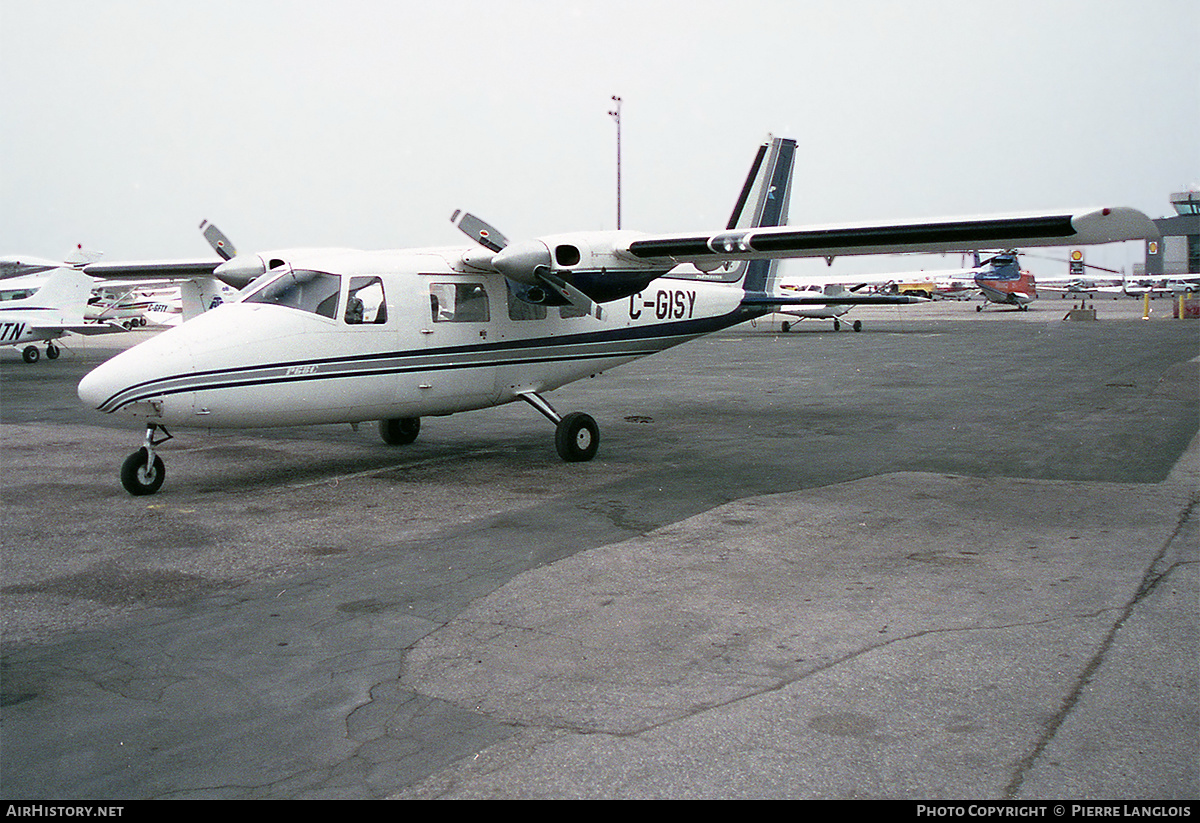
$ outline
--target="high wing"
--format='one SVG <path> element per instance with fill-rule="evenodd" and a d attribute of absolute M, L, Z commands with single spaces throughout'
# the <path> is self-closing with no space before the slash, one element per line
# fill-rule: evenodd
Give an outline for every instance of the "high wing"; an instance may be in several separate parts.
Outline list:
<path fill-rule="evenodd" d="M 215 269 L 225 261 L 221 260 L 186 260 L 170 261 L 115 262 L 98 262 L 84 266 L 83 271 L 90 276 L 98 278 L 140 280 L 146 279 L 165 280 L 179 280 L 199 277 L 212 276 Z"/>
<path fill-rule="evenodd" d="M 83 271 L 90 276 L 103 279 L 158 280 L 184 281 L 200 278 L 211 278 L 218 267 L 232 260 L 237 256 L 237 250 L 224 234 L 214 225 L 205 220 L 200 223 L 201 233 L 221 259 L 140 261 L 130 262 L 95 262 L 83 267 Z M 236 273 L 231 277 L 223 277 L 222 281 L 237 288 L 247 285 L 254 276 L 240 277 Z"/>
<path fill-rule="evenodd" d="M 51 272 L 60 268 L 75 267 L 74 265 L 66 262 L 33 257 L 23 255 L 21 256 L 8 256 L 0 257 L 0 280 L 6 280 Z"/>
<path fill-rule="evenodd" d="M 727 230 L 711 234 L 669 235 L 632 239 L 617 253 L 649 264 L 659 262 L 690 263 L 702 269 L 710 269 L 718 262 L 742 260 L 805 258 L 919 252 L 965 252 L 984 247 L 1009 246 L 1052 246 L 1117 242 L 1157 236 L 1157 229 L 1146 215 L 1130 207 L 1107 207 L 1055 213 L 1008 215 L 885 223 L 862 223 L 800 227 L 784 226 L 745 230 Z M 851 290 L 838 294 L 785 294 L 774 291 L 747 291 L 742 303 L 747 306 L 863 305 L 892 305 L 924 302 L 925 298 L 900 294 L 857 293 Z"/>
<path fill-rule="evenodd" d="M 822 257 L 919 252 L 968 252 L 979 248 L 1088 245 L 1158 237 L 1159 233 L 1151 220 L 1140 211 L 1126 207 L 1104 207 L 1065 212 L 881 223 L 863 223 L 801 227 L 785 226 L 701 234 L 645 236 L 630 240 L 622 251 L 631 258 L 646 263 L 666 260 L 703 266 L 714 261 Z"/>

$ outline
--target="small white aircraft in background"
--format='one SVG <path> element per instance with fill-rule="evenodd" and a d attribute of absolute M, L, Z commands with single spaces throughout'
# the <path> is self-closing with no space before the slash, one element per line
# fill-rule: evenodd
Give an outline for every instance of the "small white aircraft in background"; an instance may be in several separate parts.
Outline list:
<path fill-rule="evenodd" d="M 141 288 L 127 287 L 115 287 L 110 284 L 93 284 L 93 294 L 89 299 L 84 318 L 90 322 L 116 323 L 128 329 L 137 328 L 146 325 L 145 314 L 152 304 L 147 295 Z"/>
<path fill-rule="evenodd" d="M 93 289 L 84 312 L 84 324 L 95 324 L 87 333 L 115 331 L 111 326 L 118 325 L 128 329 L 152 325 L 179 325 L 185 313 L 190 317 L 233 297 L 237 290 L 212 278 L 189 275 L 151 278 L 138 271 L 131 279 L 112 278 L 103 263 L 99 263 L 100 253 L 87 251 L 79 246 L 61 261 L 25 256 L 0 256 L 0 301 L 30 296 L 56 271 L 66 269 L 81 271 L 90 276 Z M 219 248 L 225 238 L 216 237 L 213 246 Z M 206 237 L 215 232 L 215 228 L 206 228 Z"/>
<path fill-rule="evenodd" d="M 127 328 L 151 326 L 174 326 L 235 297 L 237 291 L 226 284 L 215 282 L 209 286 L 193 280 L 177 281 L 166 280 L 150 286 L 138 281 L 97 280 L 86 317 L 90 320 L 116 321 Z M 185 301 L 184 294 L 192 295 L 192 299 Z M 201 297 L 202 290 L 208 297 Z"/>
<path fill-rule="evenodd" d="M 830 298 L 875 294 L 880 296 L 876 303 L 882 305 L 921 302 L 929 300 L 959 300 L 968 299 L 980 290 L 974 278 L 986 268 L 980 261 L 978 253 L 974 253 L 975 266 L 969 268 L 891 273 L 862 274 L 834 280 L 808 277 L 800 278 L 781 278 L 779 285 L 781 291 L 815 296 L 822 294 Z M 857 304 L 832 302 L 822 306 L 782 308 L 777 312 L 801 320 L 811 318 L 832 319 L 834 331 L 839 331 L 842 324 L 841 318 Z M 794 323 L 785 319 L 780 326 L 782 333 L 789 333 Z M 862 330 L 862 322 L 856 319 L 850 326 L 855 332 Z M 914 300 L 897 300 L 896 296 L 920 299 Z"/>
<path fill-rule="evenodd" d="M 1116 242 L 1158 235 L 1147 216 L 1129 208 L 934 221 L 791 227 L 786 223 L 796 142 L 777 138 L 760 147 L 726 228 L 712 232 L 654 235 L 619 230 L 565 234 L 510 243 L 497 230 L 470 214 L 456 212 L 451 220 L 478 245 L 385 251 L 299 250 L 240 255 L 218 245 L 223 260 L 91 265 L 84 270 L 112 276 L 197 276 L 246 286 L 235 298 L 114 357 L 84 377 L 77 392 L 89 407 L 145 421 L 145 442 L 122 464 L 122 483 L 133 495 L 157 492 L 166 472 L 155 448 L 171 436 L 165 426 L 233 428 L 379 421 L 380 436 L 389 444 L 411 443 L 418 435 L 421 419 L 522 400 L 554 422 L 556 450 L 565 461 L 589 461 L 596 453 L 600 436 L 594 420 L 582 411 L 560 416 L 544 394 L 568 383 L 788 306 L 877 303 L 878 295 L 814 296 L 783 293 L 775 289 L 777 259 L 923 251 L 958 251 L 1009 243 L 1057 246 Z"/>
<path fill-rule="evenodd" d="M 37 275 L 35 283 L 23 277 L 0 281 L 0 345 L 23 347 L 22 354 L 25 363 L 36 363 L 40 358 L 40 353 L 35 343 L 46 342 L 46 356 L 53 360 L 59 356 L 60 350 L 55 341 L 68 334 L 98 334 L 125 331 L 119 325 L 90 322 L 84 317 L 94 284 L 91 278 L 74 268 L 57 267 L 47 276 Z"/>
<path fill-rule="evenodd" d="M 1163 297 L 1173 297 L 1189 294 L 1200 294 L 1200 278 L 1184 274 L 1151 278 L 1139 277 L 1123 278 L 1119 285 L 1092 287 L 1089 293 L 1101 296 L 1143 298 L 1148 296 L 1152 299 Z"/>
<path fill-rule="evenodd" d="M 832 319 L 834 331 L 839 331 L 841 327 L 840 318 L 860 303 L 843 303 L 835 302 L 838 298 L 851 297 L 861 292 L 865 292 L 871 285 L 866 282 L 853 283 L 809 282 L 784 282 L 779 285 L 780 291 L 785 294 L 800 295 L 815 298 L 823 298 L 830 301 L 820 305 L 785 307 L 781 306 L 777 312 L 799 320 L 810 319 Z M 877 304 L 904 304 L 916 302 L 924 302 L 922 298 L 915 296 L 896 296 L 881 295 Z M 795 321 L 785 320 L 780 323 L 781 333 L 789 333 Z M 862 325 L 861 320 L 855 319 L 850 327 L 856 332 L 861 331 Z"/>

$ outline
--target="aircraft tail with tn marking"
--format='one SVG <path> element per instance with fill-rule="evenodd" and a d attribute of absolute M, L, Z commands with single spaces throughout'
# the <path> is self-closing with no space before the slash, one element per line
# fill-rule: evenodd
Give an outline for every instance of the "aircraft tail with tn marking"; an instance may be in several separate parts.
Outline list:
<path fill-rule="evenodd" d="M 91 296 L 93 283 L 90 277 L 73 268 L 63 266 L 50 275 L 35 293 L 23 299 L 8 301 L 4 304 L 5 309 L 35 312 L 46 321 L 68 325 L 84 325 L 84 313 L 88 300 Z"/>

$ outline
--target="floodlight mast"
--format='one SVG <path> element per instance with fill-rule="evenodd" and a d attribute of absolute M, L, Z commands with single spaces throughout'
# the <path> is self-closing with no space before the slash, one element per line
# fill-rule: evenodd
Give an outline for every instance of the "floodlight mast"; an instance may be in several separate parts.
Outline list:
<path fill-rule="evenodd" d="M 619 231 L 622 227 L 621 222 L 621 101 L 621 97 L 615 95 L 611 98 L 615 105 L 615 109 L 609 111 L 609 115 L 613 117 L 616 123 L 616 148 L 617 152 L 616 159 L 617 163 L 616 168 L 616 227 Z"/>

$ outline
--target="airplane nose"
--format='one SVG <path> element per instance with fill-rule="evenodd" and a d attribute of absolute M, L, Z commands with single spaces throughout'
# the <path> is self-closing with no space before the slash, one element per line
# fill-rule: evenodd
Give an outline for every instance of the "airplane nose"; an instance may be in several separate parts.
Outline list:
<path fill-rule="evenodd" d="M 112 361 L 110 360 L 94 369 L 83 377 L 77 388 L 77 393 L 81 401 L 90 408 L 100 409 L 104 403 L 121 389 Z"/>
<path fill-rule="evenodd" d="M 131 408 L 129 404 L 141 399 L 147 387 L 172 375 L 189 373 L 193 368 L 190 346 L 190 333 L 180 326 L 144 341 L 101 364 L 83 377 L 76 390 L 81 401 L 90 407 L 107 413 Z"/>

